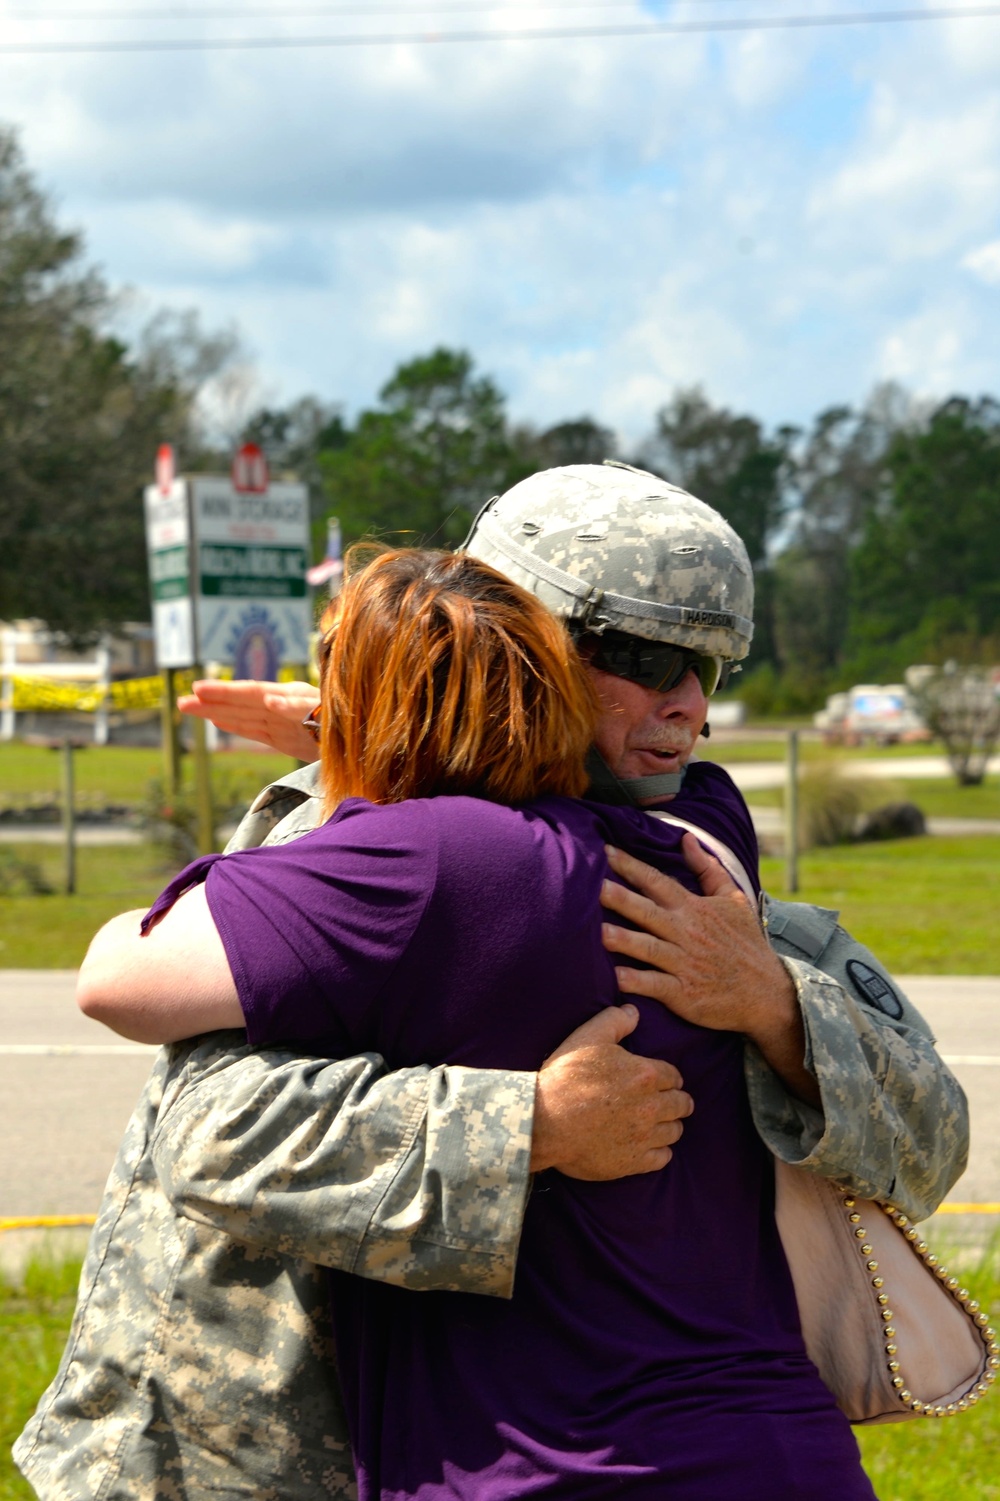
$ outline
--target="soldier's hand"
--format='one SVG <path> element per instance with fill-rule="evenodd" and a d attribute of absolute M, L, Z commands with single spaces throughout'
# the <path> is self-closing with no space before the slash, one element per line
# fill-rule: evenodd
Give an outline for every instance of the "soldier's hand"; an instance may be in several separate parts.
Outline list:
<path fill-rule="evenodd" d="M 637 1025 L 639 1011 L 632 1005 L 609 1008 L 576 1030 L 546 1061 L 539 1073 L 536 1096 L 531 1165 L 533 1172 L 553 1167 L 572 1177 L 589 1180 L 605 1180 L 659 1170 L 667 1164 L 683 1128 L 682 1122 L 694 1109 L 692 1098 L 683 1091 L 681 1075 L 672 1064 L 631 1054 L 619 1044 Z"/>
<path fill-rule="evenodd" d="M 183 713 L 211 721 L 220 729 L 267 745 L 277 751 L 307 762 L 319 759 L 319 748 L 309 730 L 302 725 L 302 720 L 319 702 L 319 690 L 309 683 L 295 682 L 281 684 L 244 680 L 226 682 L 217 680 L 198 680 L 192 686 L 192 693 L 178 698 L 178 708 Z"/>
<path fill-rule="evenodd" d="M 655 998 L 685 1020 L 712 1029 L 740 1032 L 749 1037 L 793 1092 L 813 1104 L 820 1102 L 817 1081 L 804 1068 L 805 1037 L 795 986 L 787 970 L 769 946 L 753 909 L 717 860 L 705 852 L 694 836 L 686 833 L 682 842 L 686 862 L 699 878 L 703 895 L 695 895 L 667 876 L 619 850 L 608 849 L 610 869 L 628 886 L 605 880 L 601 896 L 602 906 L 635 923 L 640 932 L 605 922 L 602 935 L 607 949 L 654 966 L 650 969 L 615 966 L 619 987 L 623 992 Z"/>

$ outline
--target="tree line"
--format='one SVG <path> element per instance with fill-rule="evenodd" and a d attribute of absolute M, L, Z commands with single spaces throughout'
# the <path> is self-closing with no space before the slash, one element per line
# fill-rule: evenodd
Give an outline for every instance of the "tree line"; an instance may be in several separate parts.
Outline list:
<path fill-rule="evenodd" d="M 719 509 L 743 536 L 757 572 L 757 632 L 742 691 L 762 707 L 804 710 L 838 685 L 897 677 L 912 661 L 1000 661 L 1000 404 L 988 395 L 921 404 L 895 385 L 879 387 L 862 405 L 830 407 L 805 426 L 776 426 L 712 403 L 699 387 L 679 390 L 653 417 L 647 437 L 630 448 L 590 414 L 544 427 L 511 420 L 500 386 L 463 350 L 438 348 L 400 364 L 371 406 L 349 421 L 338 404 L 315 396 L 249 413 L 239 435 L 262 445 L 276 475 L 295 475 L 309 484 L 317 554 L 321 553 L 327 514 L 339 516 L 346 541 L 373 535 L 401 543 L 457 544 L 484 501 L 540 467 L 620 457 L 661 474 Z M 0 620 L 36 615 L 77 642 L 121 621 L 149 617 L 141 496 L 158 442 L 171 441 L 185 470 L 226 468 L 228 450 L 209 429 L 199 397 L 238 360 L 234 336 L 206 334 L 192 315 L 159 315 L 131 340 L 113 332 L 119 304 L 101 277 L 84 263 L 80 238 L 61 229 L 28 170 L 13 133 L 0 134 Z"/>

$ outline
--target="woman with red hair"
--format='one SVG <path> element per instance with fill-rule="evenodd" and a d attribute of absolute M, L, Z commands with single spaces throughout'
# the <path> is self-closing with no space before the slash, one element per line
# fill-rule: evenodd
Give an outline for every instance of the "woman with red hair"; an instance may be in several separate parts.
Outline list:
<path fill-rule="evenodd" d="M 84 1009 L 132 1037 L 166 1042 L 212 1028 L 245 1025 L 251 1043 L 293 1043 L 336 1056 L 377 1050 L 393 1068 L 425 1062 L 534 1070 L 568 1030 L 617 999 L 614 963 L 601 942 L 600 896 L 611 843 L 698 889 L 680 851 L 681 831 L 633 808 L 582 801 L 597 706 L 586 671 L 567 634 L 533 597 L 469 556 L 400 551 L 381 554 L 349 579 L 324 633 L 320 738 L 329 820 L 293 844 L 201 859 L 171 883 L 143 921 L 144 938 L 118 930 L 96 941 L 80 978 Z M 517 1285 L 509 1303 L 456 1293 L 417 1293 L 332 1273 L 337 1353 L 363 1501 L 507 1501 L 537 1494 L 577 1501 L 615 1496 L 710 1501 L 872 1501 L 849 1428 L 805 1353 L 790 1278 L 774 1222 L 771 1158 L 753 1127 L 743 1077 L 743 1037 L 698 1027 L 642 998 L 635 1049 L 677 1063 L 698 1106 L 673 1161 L 663 1172 L 598 1184 L 542 1173 L 525 1212 Z M 697 791 L 673 806 L 734 849 L 756 884 L 756 844 L 746 807 L 722 770 L 704 768 Z"/>

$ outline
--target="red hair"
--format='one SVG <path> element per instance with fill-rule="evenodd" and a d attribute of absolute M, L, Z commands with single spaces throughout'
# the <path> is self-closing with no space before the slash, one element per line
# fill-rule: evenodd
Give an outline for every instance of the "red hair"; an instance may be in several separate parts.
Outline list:
<path fill-rule="evenodd" d="M 530 594 L 487 565 L 464 554 L 404 549 L 382 552 L 347 578 L 343 591 L 327 612 L 322 649 L 320 740 L 327 816 L 343 797 L 360 796 L 378 804 L 444 794 L 469 794 L 513 805 L 545 793 L 580 796 L 588 783 L 583 760 L 593 739 L 598 708 L 591 684 L 564 627 Z M 349 564 L 362 549 L 351 549 Z"/>

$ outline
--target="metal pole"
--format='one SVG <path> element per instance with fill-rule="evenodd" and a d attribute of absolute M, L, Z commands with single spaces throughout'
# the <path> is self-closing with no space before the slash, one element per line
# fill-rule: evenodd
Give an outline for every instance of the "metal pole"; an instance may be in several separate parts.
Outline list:
<path fill-rule="evenodd" d="M 786 753 L 785 810 L 786 889 L 787 893 L 797 893 L 799 888 L 798 868 L 798 730 L 788 730 Z"/>
<path fill-rule="evenodd" d="M 2 705 L 0 712 L 0 740 L 8 741 L 14 738 L 16 727 L 16 719 L 14 709 L 14 676 L 17 664 L 17 634 L 13 627 L 7 627 L 2 634 L 3 651 L 2 656 L 2 677 L 0 677 L 0 698 Z"/>
<path fill-rule="evenodd" d="M 75 826 L 74 761 L 74 748 L 71 740 L 67 737 L 63 743 L 63 824 L 65 840 L 65 894 L 72 895 L 76 891 Z"/>
<path fill-rule="evenodd" d="M 195 783 L 197 822 L 197 845 L 199 854 L 208 854 L 214 852 L 215 836 L 211 781 L 211 759 L 207 743 L 206 722 L 195 716 L 193 724 Z M 195 676 L 202 676 L 201 669 L 197 668 Z"/>
<path fill-rule="evenodd" d="M 181 761 L 178 716 L 176 705 L 177 698 L 175 669 L 165 668 L 163 672 L 164 692 L 161 710 L 161 732 L 164 760 L 164 791 L 167 796 L 173 796 L 179 791 L 181 780 Z"/>

